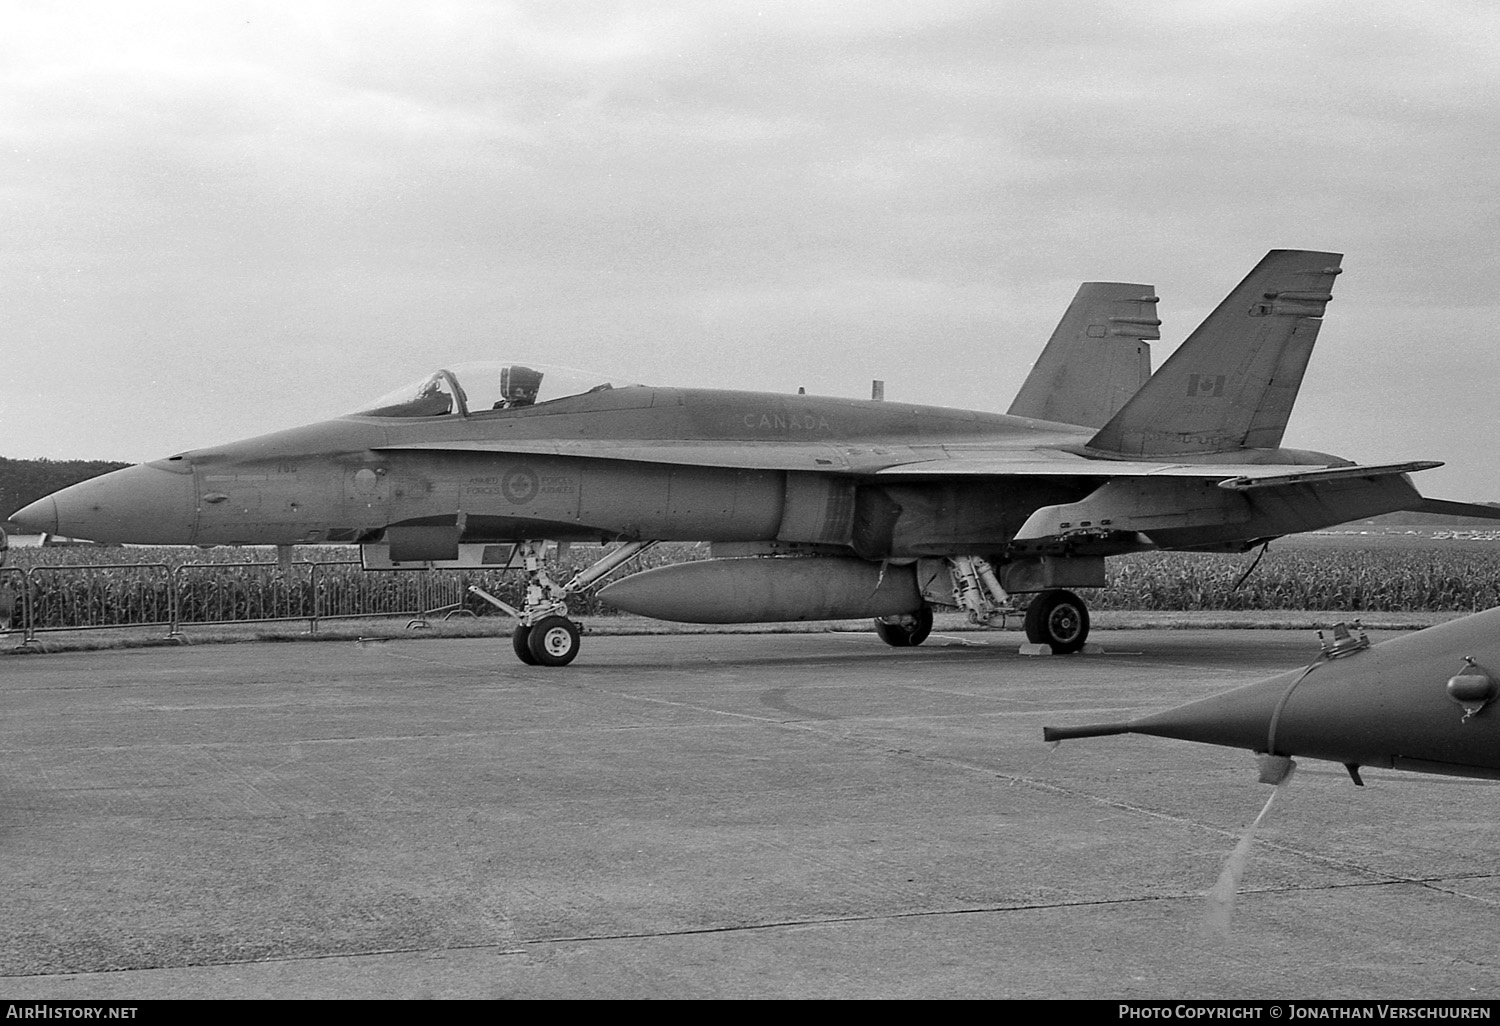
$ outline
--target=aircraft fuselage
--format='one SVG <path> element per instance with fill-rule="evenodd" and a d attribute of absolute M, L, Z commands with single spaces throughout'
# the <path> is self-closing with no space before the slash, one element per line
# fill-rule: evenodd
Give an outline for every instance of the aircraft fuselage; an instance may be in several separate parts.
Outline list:
<path fill-rule="evenodd" d="M 633 387 L 580 396 L 536 407 L 414 420 L 353 416 L 182 454 L 94 479 L 54 495 L 56 532 L 110 542 L 207 545 L 340 543 L 372 540 L 389 527 L 461 524 L 463 540 L 492 541 L 542 537 L 578 541 L 629 539 L 802 542 L 849 546 L 868 558 L 929 555 L 1003 545 L 1036 506 L 1080 499 L 1095 483 L 1062 478 L 1033 481 L 907 481 L 876 484 L 867 474 L 913 458 L 942 459 L 948 446 L 1008 444 L 1050 449 L 1083 444 L 1089 432 L 1030 419 L 932 407 L 808 396 Z M 759 451 L 768 464 L 786 464 L 789 449 L 805 470 L 715 465 L 715 442 L 725 442 L 723 463 L 739 463 Z M 681 463 L 633 459 L 640 445 L 683 447 Z M 458 452 L 446 446 L 461 438 L 471 448 Z"/>

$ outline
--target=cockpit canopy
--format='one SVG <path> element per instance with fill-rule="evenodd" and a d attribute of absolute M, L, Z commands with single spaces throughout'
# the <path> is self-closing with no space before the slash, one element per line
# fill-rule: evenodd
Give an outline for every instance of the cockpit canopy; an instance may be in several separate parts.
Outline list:
<path fill-rule="evenodd" d="M 451 415 L 467 416 L 493 410 L 515 409 L 554 401 L 582 394 L 629 386 L 633 384 L 592 372 L 537 363 L 518 363 L 497 361 L 454 364 L 365 404 L 351 415 L 402 418 L 415 418 Z"/>

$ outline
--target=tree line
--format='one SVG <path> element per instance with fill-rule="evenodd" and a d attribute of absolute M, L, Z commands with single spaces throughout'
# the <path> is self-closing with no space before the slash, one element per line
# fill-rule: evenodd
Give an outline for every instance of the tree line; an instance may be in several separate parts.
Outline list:
<path fill-rule="evenodd" d="M 123 462 L 90 460 L 11 459 L 0 456 L 0 517 L 4 517 L 59 489 L 131 465 Z"/>

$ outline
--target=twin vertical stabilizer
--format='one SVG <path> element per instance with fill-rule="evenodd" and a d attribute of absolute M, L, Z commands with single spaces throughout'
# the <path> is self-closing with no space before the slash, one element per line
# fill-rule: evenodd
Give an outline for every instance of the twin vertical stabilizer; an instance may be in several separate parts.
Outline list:
<path fill-rule="evenodd" d="M 1089 448 L 1113 455 L 1145 457 L 1279 447 L 1319 330 L 1335 276 L 1340 273 L 1341 254 L 1310 251 L 1272 250 L 1092 439 Z"/>
<path fill-rule="evenodd" d="M 1100 428 L 1144 385 L 1151 375 L 1150 341 L 1160 338 L 1155 291 L 1151 285 L 1104 282 L 1083 283 L 1009 409 L 1011 415 Z"/>

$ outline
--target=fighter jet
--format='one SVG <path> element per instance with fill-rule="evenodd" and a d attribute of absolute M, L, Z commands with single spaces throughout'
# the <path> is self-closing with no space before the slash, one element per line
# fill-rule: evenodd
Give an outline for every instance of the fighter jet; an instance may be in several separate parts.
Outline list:
<path fill-rule="evenodd" d="M 1295 756 L 1343 763 L 1356 784 L 1362 784 L 1361 766 L 1500 780 L 1500 712 L 1490 708 L 1500 690 L 1500 609 L 1494 609 L 1371 646 L 1362 631 L 1337 628 L 1310 666 L 1130 722 L 1067 728 L 1044 727 L 1044 739 L 1050 742 L 1128 732 L 1248 749 L 1262 755 L 1262 780 L 1277 783 Z"/>
<path fill-rule="evenodd" d="M 1270 252 L 1153 375 L 1146 343 L 1157 336 L 1156 297 L 1149 285 L 1085 284 L 1006 415 L 871 400 L 647 386 L 520 362 L 449 366 L 337 419 L 222 446 L 190 451 L 74 485 L 20 510 L 12 519 L 29 529 L 111 542 L 197 545 L 359 543 L 368 568 L 455 566 L 515 568 L 526 573 L 526 598 L 515 615 L 514 651 L 526 663 L 563 666 L 577 655 L 580 637 L 566 601 L 659 540 L 710 542 L 713 558 L 635 573 L 603 589 L 602 598 L 621 609 L 664 619 L 717 623 L 873 617 L 880 637 L 894 647 L 918 645 L 931 631 L 933 606 L 956 607 L 976 623 L 998 625 L 1024 595 L 1026 636 L 1060 654 L 1081 650 L 1089 631 L 1087 607 L 1072 589 L 1104 587 L 1106 557 L 1150 548 L 1239 553 L 1272 538 L 1396 510 L 1444 511 L 1500 518 L 1490 507 L 1423 499 L 1407 476 L 1435 462 L 1362 466 L 1329 454 L 1280 447 L 1336 275 L 1340 254 L 1284 250 Z M 597 563 L 561 584 L 547 572 L 548 543 L 617 542 Z"/>

